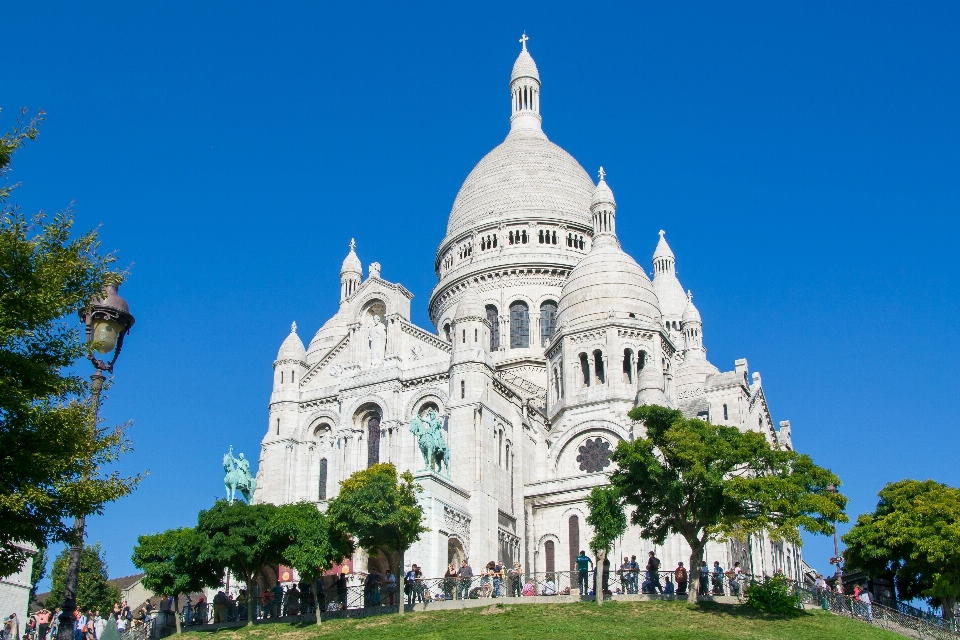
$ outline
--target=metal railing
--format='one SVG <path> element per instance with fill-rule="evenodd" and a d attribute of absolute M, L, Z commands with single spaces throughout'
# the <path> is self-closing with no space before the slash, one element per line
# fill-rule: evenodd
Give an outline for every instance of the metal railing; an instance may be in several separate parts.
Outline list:
<path fill-rule="evenodd" d="M 931 614 L 925 614 L 907 604 L 902 611 L 898 605 L 896 609 L 879 603 L 866 603 L 851 596 L 837 594 L 827 589 L 811 589 L 807 587 L 798 587 L 797 592 L 804 603 L 815 605 L 839 615 L 858 619 L 873 625 L 910 637 L 924 639 L 928 638 L 940 640 L 955 640 L 960 637 L 955 620 L 947 620 Z M 918 616 L 913 612 L 918 612 L 924 615 Z"/>

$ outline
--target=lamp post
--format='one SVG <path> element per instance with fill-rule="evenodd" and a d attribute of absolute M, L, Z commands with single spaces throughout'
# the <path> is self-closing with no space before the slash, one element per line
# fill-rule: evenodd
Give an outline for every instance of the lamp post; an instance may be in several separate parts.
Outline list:
<path fill-rule="evenodd" d="M 834 521 L 833 526 L 834 556 L 830 560 L 830 564 L 836 565 L 836 577 L 838 582 L 842 585 L 842 575 L 841 566 L 843 559 L 840 555 L 838 546 L 838 542 L 836 526 L 836 522 Z M 839 491 L 834 484 L 829 484 L 826 489 L 830 493 L 835 494 Z"/>
<path fill-rule="evenodd" d="M 92 423 L 97 424 L 100 395 L 105 381 L 104 371 L 113 374 L 113 367 L 121 351 L 124 339 L 135 321 L 129 310 L 129 304 L 118 294 L 118 285 L 108 284 L 102 298 L 92 300 L 79 314 L 86 327 L 86 341 L 90 348 L 88 357 L 96 369 L 91 378 Z M 76 599 L 86 514 L 77 514 L 74 523 L 74 544 L 71 548 L 65 584 L 63 605 L 59 620 L 58 640 L 74 640 Z M 110 358 L 108 362 L 100 359 L 96 354 Z"/>

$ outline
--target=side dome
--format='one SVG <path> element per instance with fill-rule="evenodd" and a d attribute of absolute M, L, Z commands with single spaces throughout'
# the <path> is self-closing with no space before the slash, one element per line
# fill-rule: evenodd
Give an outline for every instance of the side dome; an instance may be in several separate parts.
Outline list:
<path fill-rule="evenodd" d="M 655 324 L 661 319 L 658 301 L 649 278 L 636 261 L 622 250 L 615 238 L 609 237 L 600 242 L 596 242 L 591 251 L 571 272 L 563 288 L 558 307 L 558 323 L 568 329 L 586 323 L 606 321 L 611 318 L 637 318 Z"/>
<path fill-rule="evenodd" d="M 455 199 L 448 222 L 447 235 L 451 236 L 487 221 L 531 220 L 541 217 L 591 226 L 590 207 L 594 186 L 588 174 L 573 157 L 538 131 L 514 130 L 505 140 L 486 155 L 468 175 Z"/>
<path fill-rule="evenodd" d="M 687 299 L 687 304 L 682 316 L 682 322 L 685 324 L 692 322 L 702 324 L 702 321 L 699 312 L 692 301 L 692 292 L 688 292 Z"/>
<path fill-rule="evenodd" d="M 306 351 L 304 346 L 296 331 L 297 327 L 296 322 L 292 322 L 291 332 L 282 343 L 276 359 L 279 361 L 286 360 L 292 360 L 302 362 L 306 362 Z"/>

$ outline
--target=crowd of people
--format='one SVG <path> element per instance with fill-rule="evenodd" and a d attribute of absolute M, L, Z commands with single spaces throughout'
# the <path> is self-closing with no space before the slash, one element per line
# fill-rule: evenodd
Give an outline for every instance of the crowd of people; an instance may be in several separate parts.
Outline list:
<path fill-rule="evenodd" d="M 103 613 L 98 609 L 76 609 L 74 615 L 72 635 L 75 640 L 97 640 L 101 638 L 112 617 L 115 622 L 118 632 L 122 635 L 125 631 L 148 625 L 155 608 L 151 600 L 147 600 L 135 613 L 126 601 L 117 602 L 111 610 Z M 2 636 L 2 640 L 55 640 L 59 635 L 61 622 L 60 617 L 61 611 L 58 607 L 51 611 L 44 607 L 29 616 L 21 636 L 19 632 L 19 621 L 15 613 L 4 619 Z M 171 602 L 164 600 L 160 606 L 171 607 Z"/>

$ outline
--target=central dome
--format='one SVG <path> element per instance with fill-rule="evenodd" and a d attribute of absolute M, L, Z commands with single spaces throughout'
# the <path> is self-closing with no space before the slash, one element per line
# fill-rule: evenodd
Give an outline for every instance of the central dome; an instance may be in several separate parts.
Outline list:
<path fill-rule="evenodd" d="M 549 141 L 541 131 L 514 129 L 503 142 L 486 155 L 469 174 L 457 195 L 448 221 L 447 234 L 451 236 L 483 222 L 494 220 L 528 219 L 540 217 L 575 222 L 589 227 L 591 223 L 590 208 L 594 185 L 587 173 L 573 157 L 557 145 Z"/>

